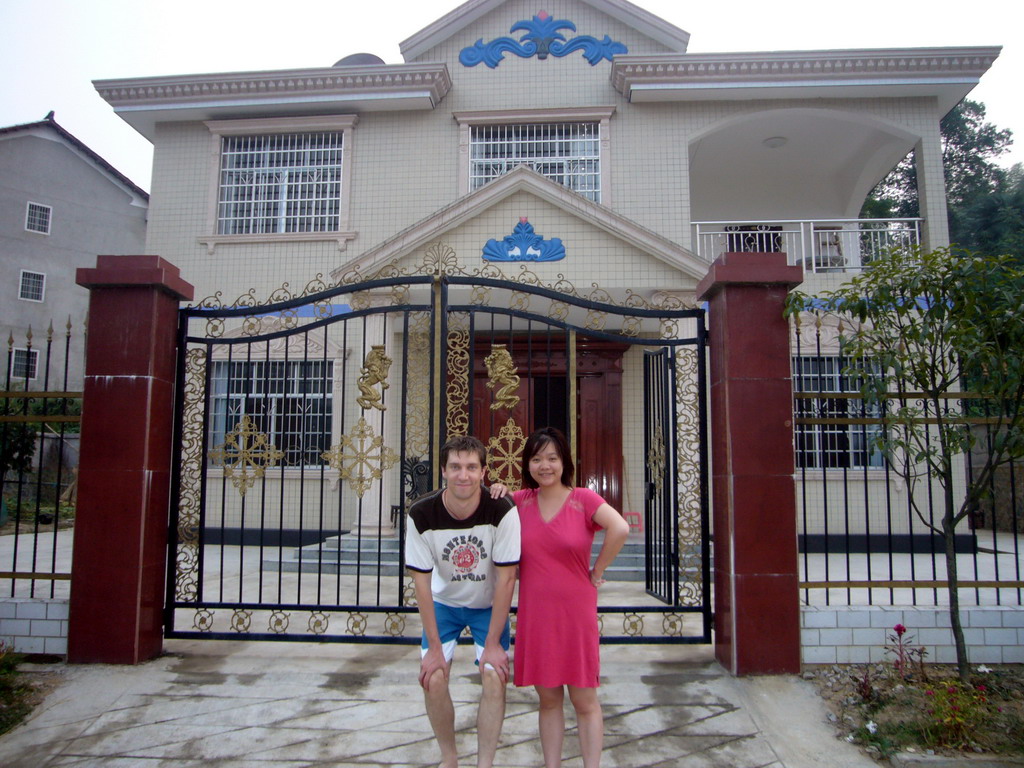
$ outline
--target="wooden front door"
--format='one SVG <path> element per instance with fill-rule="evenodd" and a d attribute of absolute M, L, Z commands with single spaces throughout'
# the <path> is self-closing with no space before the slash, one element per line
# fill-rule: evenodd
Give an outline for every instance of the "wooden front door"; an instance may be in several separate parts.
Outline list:
<path fill-rule="evenodd" d="M 576 484 L 591 488 L 617 509 L 622 510 L 622 359 L 628 345 L 577 337 L 575 345 L 575 403 L 569 403 L 573 393 L 568 381 L 570 367 L 565 336 L 517 336 L 477 340 L 474 348 L 473 433 L 486 444 L 511 418 L 527 435 L 534 430 L 546 426 L 554 426 L 571 436 L 569 418 L 575 419 Z M 487 387 L 488 375 L 485 360 L 496 344 L 504 344 L 510 353 L 520 380 L 517 392 L 520 401 L 513 409 L 496 411 L 491 408 L 495 394 Z"/>

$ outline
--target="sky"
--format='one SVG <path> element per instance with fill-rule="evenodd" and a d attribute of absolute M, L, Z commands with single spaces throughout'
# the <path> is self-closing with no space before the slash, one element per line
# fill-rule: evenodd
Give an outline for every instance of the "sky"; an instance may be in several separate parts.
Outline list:
<path fill-rule="evenodd" d="M 94 90 L 92 80 L 172 75 L 328 67 L 349 53 L 370 52 L 390 63 L 402 62 L 398 44 L 459 5 L 458 0 L 289 0 L 0 0 L 0 127 L 41 120 L 53 109 L 56 121 L 143 189 L 150 189 L 152 145 L 119 118 Z M 1020 98 L 1024 59 L 1017 8 L 1020 0 L 863 0 L 841 3 L 804 0 L 717 0 L 690 3 L 683 0 L 639 0 L 636 4 L 690 33 L 689 53 L 955 46 L 1002 46 L 1002 53 L 968 98 L 985 103 L 989 122 L 1014 132 L 1017 142 L 999 162 L 1007 166 L 1024 161 L 1024 98 Z M 565 0 L 537 0 L 537 7 L 558 16 Z"/>

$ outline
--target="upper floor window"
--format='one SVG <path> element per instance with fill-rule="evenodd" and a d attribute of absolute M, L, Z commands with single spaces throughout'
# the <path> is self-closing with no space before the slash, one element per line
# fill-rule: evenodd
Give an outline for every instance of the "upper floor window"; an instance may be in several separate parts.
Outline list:
<path fill-rule="evenodd" d="M 50 235 L 51 217 L 52 207 L 30 202 L 27 205 L 25 229 L 29 231 Z"/>
<path fill-rule="evenodd" d="M 23 381 L 35 379 L 37 375 L 38 350 L 14 348 L 13 353 L 13 357 L 10 372 L 10 380 L 15 381 L 19 380 Z"/>
<path fill-rule="evenodd" d="M 26 270 L 22 270 L 20 276 L 19 299 L 38 302 L 43 302 L 45 295 L 45 274 Z"/>
<path fill-rule="evenodd" d="M 217 198 L 208 235 L 200 238 L 212 252 L 217 243 L 286 239 L 303 240 L 338 239 L 341 248 L 356 235 L 349 230 L 349 195 L 351 131 L 358 119 L 354 115 L 322 116 L 211 121 L 205 123 L 216 143 L 218 160 L 216 171 Z"/>
<path fill-rule="evenodd" d="M 859 368 L 864 372 L 852 377 L 845 369 L 849 367 L 849 359 L 836 356 L 802 356 L 793 358 L 794 391 L 804 396 L 795 397 L 795 416 L 804 421 L 795 425 L 796 468 L 862 469 L 882 467 L 885 459 L 874 443 L 882 428 L 878 407 L 866 403 L 859 395 L 863 376 L 877 376 L 877 367 L 869 361 Z"/>
<path fill-rule="evenodd" d="M 471 134 L 470 155 L 470 175 L 471 189 L 478 189 L 490 181 L 520 165 L 527 165 L 554 182 L 563 185 L 596 202 L 600 201 L 601 194 L 600 173 L 600 126 L 596 123 L 580 123 L 474 126 Z"/>
<path fill-rule="evenodd" d="M 342 180 L 343 150 L 343 133 L 318 133 L 250 136 L 225 136 L 222 141 L 218 226 L 218 234 L 245 234 L 331 232 L 338 231 Z"/>
<path fill-rule="evenodd" d="M 463 194 L 476 190 L 518 166 L 526 165 L 547 178 L 595 202 L 611 205 L 607 180 L 610 118 L 615 108 L 609 107 L 455 113 L 460 124 L 461 142 L 469 163 L 460 173 L 460 189 Z"/>

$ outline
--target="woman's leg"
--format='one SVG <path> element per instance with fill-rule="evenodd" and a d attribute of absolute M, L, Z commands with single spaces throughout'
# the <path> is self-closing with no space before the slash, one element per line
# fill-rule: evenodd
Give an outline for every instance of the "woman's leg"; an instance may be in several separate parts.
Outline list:
<path fill-rule="evenodd" d="M 539 729 L 545 764 L 545 768 L 558 768 L 561 764 L 562 746 L 564 734 L 564 714 L 563 710 L 564 692 L 562 687 L 550 688 L 535 686 L 539 699 Z"/>
<path fill-rule="evenodd" d="M 601 707 L 597 695 L 597 688 L 580 688 L 569 685 L 569 696 L 576 713 L 579 739 L 584 768 L 596 768 L 600 766 L 601 754 L 603 746 L 603 717 Z"/>

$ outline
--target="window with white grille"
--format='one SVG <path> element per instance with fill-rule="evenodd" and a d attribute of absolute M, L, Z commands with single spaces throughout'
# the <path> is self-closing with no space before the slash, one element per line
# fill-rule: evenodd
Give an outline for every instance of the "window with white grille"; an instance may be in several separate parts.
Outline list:
<path fill-rule="evenodd" d="M 333 361 L 271 361 L 214 361 L 212 369 L 212 418 L 210 426 L 210 449 L 223 444 L 228 433 L 237 428 L 243 416 L 249 416 L 254 429 L 267 435 L 269 443 L 285 454 L 280 464 L 294 467 L 324 465 L 322 453 L 329 450 L 332 413 Z"/>
<path fill-rule="evenodd" d="M 35 379 L 37 374 L 38 350 L 14 348 L 12 360 L 11 358 L 10 380 L 15 382 Z"/>
<path fill-rule="evenodd" d="M 470 189 L 475 190 L 520 165 L 527 165 L 547 178 L 572 190 L 595 202 L 601 202 L 601 127 L 599 122 L 566 122 L 547 124 L 497 125 L 473 125 L 470 139 Z"/>
<path fill-rule="evenodd" d="M 836 356 L 802 356 L 793 358 L 794 391 L 798 393 L 815 393 L 821 396 L 795 398 L 795 414 L 797 418 L 824 421 L 838 420 L 843 423 L 797 423 L 795 430 L 796 468 L 874 468 L 883 466 L 884 457 L 873 445 L 881 429 L 879 407 L 866 403 L 859 395 L 862 376 L 878 376 L 877 367 L 869 361 L 858 367 L 864 372 L 852 377 L 843 370 L 849 366 L 849 359 Z"/>
<path fill-rule="evenodd" d="M 19 298 L 23 300 L 39 302 L 43 302 L 45 295 L 45 274 L 26 270 L 21 270 L 20 277 Z"/>
<path fill-rule="evenodd" d="M 334 232 L 340 229 L 344 132 L 319 132 L 258 135 L 228 135 L 222 137 L 217 223 L 217 234 L 252 234 Z"/>
<path fill-rule="evenodd" d="M 52 207 L 30 202 L 27 205 L 25 229 L 29 231 L 45 234 L 49 234 L 50 232 Z"/>

